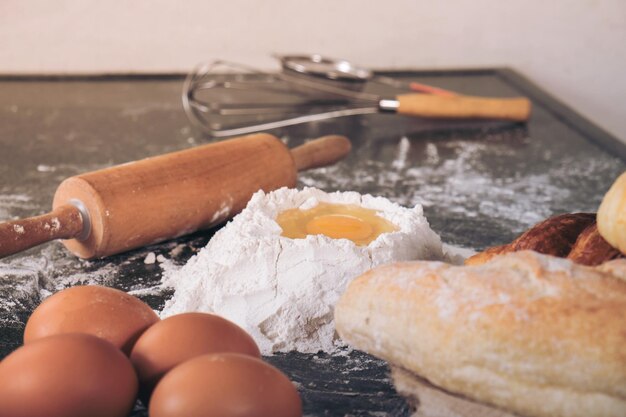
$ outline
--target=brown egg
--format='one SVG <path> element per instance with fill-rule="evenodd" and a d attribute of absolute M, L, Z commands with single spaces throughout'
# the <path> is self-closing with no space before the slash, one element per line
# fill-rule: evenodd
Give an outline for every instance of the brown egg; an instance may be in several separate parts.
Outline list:
<path fill-rule="evenodd" d="M 118 349 L 110 343 L 91 335 L 83 334 L 67 334 L 52 336 L 41 339 L 19 348 L 0 362 L 0 417 L 127 417 L 135 402 L 138 384 L 132 365 L 126 356 Z"/>
<path fill-rule="evenodd" d="M 145 331 L 134 345 L 130 357 L 139 377 L 142 401 L 146 403 L 155 385 L 164 374 L 179 364 L 200 355 L 211 353 L 231 352 L 244 354 L 260 358 L 260 352 L 254 340 L 243 329 L 231 322 L 219 316 L 203 313 L 184 313 L 167 318 L 155 324 Z"/>
<path fill-rule="evenodd" d="M 297 417 L 302 415 L 301 400 L 293 384 L 282 372 L 261 360 L 250 356 L 232 353 L 202 355 L 190 360 L 178 366 L 165 375 L 157 385 L 150 401 L 149 417 L 270 417 Z"/>
<path fill-rule="evenodd" d="M 25 328 L 24 339 L 25 344 L 43 337 L 57 334 L 72 333 L 85 333 L 94 335 L 108 341 L 128 354 L 138 337 L 151 325 L 160 319 L 151 308 L 140 300 L 119 290 L 100 286 L 78 286 L 63 290 L 51 296 L 42 302 L 35 310 L 30 317 Z"/>

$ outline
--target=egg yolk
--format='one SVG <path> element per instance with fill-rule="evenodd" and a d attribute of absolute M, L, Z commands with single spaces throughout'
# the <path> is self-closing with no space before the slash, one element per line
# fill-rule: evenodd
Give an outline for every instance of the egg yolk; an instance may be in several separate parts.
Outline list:
<path fill-rule="evenodd" d="M 309 235 L 323 235 L 335 239 L 348 239 L 359 245 L 366 245 L 376 239 L 380 234 L 397 231 L 397 226 L 378 215 L 377 211 L 360 207 L 356 205 L 321 203 L 309 210 L 293 209 L 285 210 L 278 215 L 276 220 L 282 229 L 282 236 L 294 239 L 301 239 Z"/>

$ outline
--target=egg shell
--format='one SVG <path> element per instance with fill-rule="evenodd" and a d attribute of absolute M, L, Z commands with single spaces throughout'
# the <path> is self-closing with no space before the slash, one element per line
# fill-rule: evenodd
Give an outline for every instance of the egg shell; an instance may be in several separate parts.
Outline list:
<path fill-rule="evenodd" d="M 83 334 L 67 334 L 52 336 L 35 341 L 16 350 L 0 362 L 0 417 L 127 417 L 134 405 L 138 386 L 138 382 L 131 363 L 123 353 L 110 343 L 91 335 Z"/>
<path fill-rule="evenodd" d="M 244 355 L 232 353 L 203 355 L 190 360 L 178 366 L 165 375 L 157 385 L 150 401 L 149 417 L 259 417 L 263 416 L 280 417 L 297 417 L 302 415 L 302 404 L 298 393 L 291 381 L 279 370 L 259 359 Z"/>
<path fill-rule="evenodd" d="M 184 313 L 167 318 L 155 324 L 145 331 L 134 345 L 130 357 L 139 377 L 142 401 L 146 403 L 152 390 L 161 377 L 170 370 L 185 361 L 204 354 L 228 352 L 246 354 L 260 359 L 260 352 L 254 340 L 245 331 L 235 324 L 219 316 L 205 313 Z"/>
<path fill-rule="evenodd" d="M 106 340 L 129 354 L 135 342 L 144 330 L 159 320 L 158 315 L 146 304 L 140 300 L 120 290 L 99 286 L 76 286 L 56 293 L 44 300 L 34 311 L 27 322 L 24 335 L 25 344 L 43 337 L 57 334 L 72 333 L 84 333 L 91 334 Z"/>

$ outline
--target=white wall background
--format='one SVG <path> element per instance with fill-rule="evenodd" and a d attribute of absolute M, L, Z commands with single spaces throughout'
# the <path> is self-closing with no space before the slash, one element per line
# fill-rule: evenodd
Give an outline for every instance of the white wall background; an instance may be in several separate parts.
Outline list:
<path fill-rule="evenodd" d="M 610 132 L 626 142 L 626 0 L 621 0 L 319 0 L 315 1 L 289 0 L 264 1 L 260 0 L 134 0 L 130 1 L 64 0 L 0 0 L 0 73 L 188 72 L 198 61 L 221 58 L 266 68 L 274 65 L 270 53 L 317 53 L 349 59 L 358 64 L 375 68 L 436 68 L 508 66 L 516 69 Z"/>

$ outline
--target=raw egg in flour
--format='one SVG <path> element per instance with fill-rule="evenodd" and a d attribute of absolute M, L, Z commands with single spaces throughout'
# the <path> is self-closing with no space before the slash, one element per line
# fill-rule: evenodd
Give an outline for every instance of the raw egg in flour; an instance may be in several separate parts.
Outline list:
<path fill-rule="evenodd" d="M 278 215 L 276 220 L 282 229 L 282 236 L 295 239 L 304 238 L 308 235 L 324 235 L 334 239 L 348 239 L 361 246 L 369 244 L 381 234 L 397 231 L 399 227 L 379 216 L 377 211 L 355 205 L 345 204 L 320 203 L 316 206 L 307 210 L 296 208 L 283 211 Z"/>
<path fill-rule="evenodd" d="M 42 302 L 31 315 L 26 325 L 24 336 L 24 343 L 26 344 L 46 336 L 68 333 L 85 333 L 94 335 L 108 341 L 128 354 L 134 343 L 144 330 L 160 319 L 151 308 L 140 300 L 120 290 L 99 286 L 76 286 L 54 294 Z"/>
<path fill-rule="evenodd" d="M 47 337 L 33 342 L 18 349 L 5 358 L 0 364 L 0 417 L 127 417 L 134 406 L 137 390 L 137 378 L 129 360 L 122 352 L 110 343 L 91 335 L 83 334 L 66 334 Z"/>
<path fill-rule="evenodd" d="M 150 401 L 149 417 L 298 417 L 302 415 L 301 401 L 298 393 L 291 381 L 279 370 L 259 359 L 246 355 L 232 353 L 203 355 L 190 360 L 178 366 L 165 375 L 157 385 Z"/>
<path fill-rule="evenodd" d="M 189 311 L 211 311 L 237 324 L 253 337 L 263 354 L 280 351 L 319 352 L 333 352 L 341 342 L 336 337 L 333 318 L 334 306 L 350 281 L 371 268 L 388 263 L 416 260 L 443 260 L 441 240 L 430 227 L 421 206 L 403 207 L 385 198 L 351 192 L 328 193 L 314 188 L 294 189 L 283 188 L 266 194 L 262 191 L 255 193 L 244 210 L 214 235 L 205 248 L 186 265 L 166 278 L 167 284 L 175 287 L 175 294 L 164 306 L 162 317 Z"/>
<path fill-rule="evenodd" d="M 167 318 L 155 324 L 143 333 L 134 345 L 130 357 L 139 377 L 141 388 L 141 397 L 145 404 L 154 387 L 163 375 L 176 366 L 190 359 L 204 354 L 228 352 L 245 354 L 260 359 L 259 349 L 253 339 L 243 330 L 233 323 L 216 315 L 204 313 L 184 313 Z"/>

